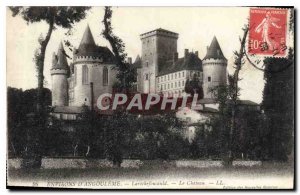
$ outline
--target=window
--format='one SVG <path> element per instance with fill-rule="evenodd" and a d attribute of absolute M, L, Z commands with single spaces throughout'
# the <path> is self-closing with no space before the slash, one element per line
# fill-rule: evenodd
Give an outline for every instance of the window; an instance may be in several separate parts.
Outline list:
<path fill-rule="evenodd" d="M 178 75 L 179 79 L 181 76 L 181 74 L 179 72 Z"/>
<path fill-rule="evenodd" d="M 173 74 L 171 74 L 171 79 L 173 79 Z"/>
<path fill-rule="evenodd" d="M 177 86 L 177 82 L 175 82 L 175 89 Z"/>
<path fill-rule="evenodd" d="M 108 69 L 109 68 L 105 67 L 103 69 L 103 86 L 107 86 L 108 84 Z"/>
<path fill-rule="evenodd" d="M 74 70 L 74 85 L 76 85 L 77 81 L 77 67 L 75 65 Z"/>
<path fill-rule="evenodd" d="M 184 77 L 184 72 L 182 72 L 182 76 Z"/>
<path fill-rule="evenodd" d="M 168 84 L 168 90 L 170 87 L 169 82 Z"/>
<path fill-rule="evenodd" d="M 182 86 L 184 86 L 185 82 L 186 81 L 182 81 Z"/>
<path fill-rule="evenodd" d="M 84 65 L 82 68 L 82 84 L 88 84 L 88 69 L 87 65 Z"/>
<path fill-rule="evenodd" d="M 159 82 L 159 76 L 158 78 L 158 84 Z"/>
<path fill-rule="evenodd" d="M 168 74 L 168 76 L 168 81 L 170 78 Z"/>
<path fill-rule="evenodd" d="M 149 80 L 149 75 L 147 74 L 145 74 L 145 80 Z"/>
<path fill-rule="evenodd" d="M 180 87 L 180 81 L 178 81 L 178 87 Z"/>
<path fill-rule="evenodd" d="M 171 88 L 173 88 L 173 83 L 171 83 Z"/>
<path fill-rule="evenodd" d="M 177 73 L 175 73 L 175 79 L 177 79 Z"/>
<path fill-rule="evenodd" d="M 211 82 L 211 77 L 209 76 L 208 78 L 208 82 Z"/>
<path fill-rule="evenodd" d="M 150 66 L 149 65 L 148 61 L 147 63 L 146 61 L 146 67 Z"/>

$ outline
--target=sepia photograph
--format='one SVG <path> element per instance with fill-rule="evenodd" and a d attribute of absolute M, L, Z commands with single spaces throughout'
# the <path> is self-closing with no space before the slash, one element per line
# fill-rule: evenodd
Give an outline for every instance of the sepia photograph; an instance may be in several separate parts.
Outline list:
<path fill-rule="evenodd" d="M 6 156 L 6 189 L 41 189 L 52 190 L 56 189 L 145 190 L 157 189 L 166 190 L 295 190 L 295 75 L 295 7 L 282 6 L 250 7 L 140 7 L 96 6 L 6 6 L 6 89 L 7 103 Z"/>

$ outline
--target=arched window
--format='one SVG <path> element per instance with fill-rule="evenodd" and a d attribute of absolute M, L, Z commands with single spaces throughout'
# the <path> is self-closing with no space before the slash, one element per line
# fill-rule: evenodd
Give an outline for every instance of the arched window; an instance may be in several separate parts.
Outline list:
<path fill-rule="evenodd" d="M 74 85 L 76 85 L 77 81 L 77 67 L 75 65 L 74 70 Z"/>
<path fill-rule="evenodd" d="M 88 84 L 88 69 L 87 65 L 84 65 L 82 68 L 82 84 Z"/>
<path fill-rule="evenodd" d="M 108 69 L 109 68 L 105 67 L 103 69 L 103 86 L 107 86 L 108 84 Z"/>

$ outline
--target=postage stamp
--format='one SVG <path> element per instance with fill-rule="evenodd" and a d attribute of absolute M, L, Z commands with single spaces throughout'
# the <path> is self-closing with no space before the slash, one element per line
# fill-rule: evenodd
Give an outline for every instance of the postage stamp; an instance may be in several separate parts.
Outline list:
<path fill-rule="evenodd" d="M 265 56 L 280 57 L 285 57 L 287 54 L 287 37 L 288 15 L 288 11 L 284 9 L 268 8 L 250 8 L 249 35 L 249 40 L 248 53 L 253 54 Z"/>

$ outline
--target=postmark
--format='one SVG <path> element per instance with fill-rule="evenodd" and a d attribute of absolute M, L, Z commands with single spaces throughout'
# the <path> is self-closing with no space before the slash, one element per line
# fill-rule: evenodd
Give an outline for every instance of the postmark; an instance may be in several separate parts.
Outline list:
<path fill-rule="evenodd" d="M 286 57 L 288 52 L 287 47 L 287 38 L 288 16 L 288 10 L 284 9 L 270 8 L 250 8 L 249 31 L 248 54 L 253 55 L 269 57 Z"/>

